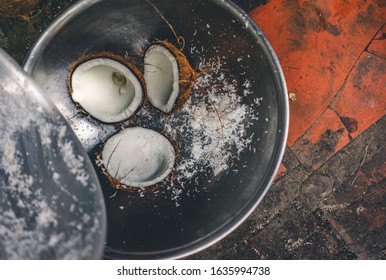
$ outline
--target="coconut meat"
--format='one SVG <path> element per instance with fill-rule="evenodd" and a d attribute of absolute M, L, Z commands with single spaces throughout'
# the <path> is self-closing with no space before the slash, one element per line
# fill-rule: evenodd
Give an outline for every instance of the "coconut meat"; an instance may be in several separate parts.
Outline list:
<path fill-rule="evenodd" d="M 161 45 L 156 44 L 149 47 L 145 54 L 144 61 L 144 77 L 147 87 L 147 96 L 149 101 L 153 106 L 166 113 L 171 111 L 175 103 L 179 93 L 179 67 L 176 58 L 168 49 Z"/>
<path fill-rule="evenodd" d="M 97 119 L 103 122 L 109 123 L 122 121 L 130 117 L 138 108 L 141 104 L 143 99 L 143 89 L 141 84 L 133 72 L 127 67 L 121 63 L 112 59 L 106 58 L 96 58 L 85 62 L 79 65 L 74 71 L 71 77 L 71 81 L 72 92 L 71 96 L 74 102 L 78 103 L 84 110 Z"/>
<path fill-rule="evenodd" d="M 154 185 L 166 178 L 173 168 L 175 160 L 175 152 L 173 147 L 167 138 L 155 131 L 149 129 L 137 127 L 123 129 L 124 130 L 108 139 L 103 148 L 101 156 L 102 162 L 108 174 L 114 179 L 119 180 L 120 184 L 132 187 L 145 187 Z"/>

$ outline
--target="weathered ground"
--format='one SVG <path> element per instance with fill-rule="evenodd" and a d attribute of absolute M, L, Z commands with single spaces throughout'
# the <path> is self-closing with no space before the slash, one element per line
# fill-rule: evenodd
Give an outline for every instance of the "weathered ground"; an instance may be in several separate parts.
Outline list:
<path fill-rule="evenodd" d="M 271 0 L 267 1 L 235 1 L 245 8 L 255 7 L 250 14 L 267 36 L 276 51 L 285 75 L 290 96 L 290 106 L 291 112 L 289 137 L 285 157 L 276 181 L 263 201 L 242 226 L 225 239 L 208 249 L 190 258 L 195 259 L 386 259 L 386 153 L 385 149 L 386 109 L 385 89 L 386 85 L 386 3 L 382 1 L 331 1 Z"/>

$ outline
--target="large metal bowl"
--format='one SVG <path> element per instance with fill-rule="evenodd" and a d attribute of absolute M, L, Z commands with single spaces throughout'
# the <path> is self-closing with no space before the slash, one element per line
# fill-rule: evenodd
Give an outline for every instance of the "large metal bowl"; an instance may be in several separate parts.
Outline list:
<path fill-rule="evenodd" d="M 46 91 L 76 132 L 97 169 L 96 156 L 106 138 L 125 126 L 144 126 L 161 131 L 166 116 L 154 110 L 154 117 L 145 119 L 137 117 L 122 124 L 114 125 L 98 124 L 94 119 L 78 112 L 69 95 L 67 81 L 71 64 L 85 54 L 106 51 L 123 56 L 128 56 L 141 63 L 145 49 L 156 39 L 167 40 L 177 45 L 172 29 L 185 40 L 184 52 L 193 67 L 212 59 L 219 59 L 226 64 L 223 71 L 229 80 L 240 86 L 239 94 L 243 104 L 251 111 L 256 110 L 254 117 L 246 118 L 249 123 L 244 136 L 251 141 L 226 171 L 219 174 L 208 173 L 197 177 L 194 183 L 183 186 L 164 186 L 149 192 L 133 192 L 117 191 L 110 186 L 103 174 L 99 172 L 104 191 L 108 218 L 108 234 L 105 252 L 105 258 L 180 258 L 201 250 L 218 241 L 240 225 L 255 208 L 268 190 L 278 168 L 285 148 L 288 125 L 288 105 L 285 81 L 278 61 L 271 46 L 259 28 L 244 12 L 230 1 L 218 0 L 162 0 L 150 2 L 141 0 L 89 0 L 78 2 L 61 15 L 43 35 L 31 51 L 23 67 Z M 189 137 L 180 140 L 177 134 L 178 145 L 189 149 Z M 245 97 L 241 90 L 242 85 L 250 90 Z"/>

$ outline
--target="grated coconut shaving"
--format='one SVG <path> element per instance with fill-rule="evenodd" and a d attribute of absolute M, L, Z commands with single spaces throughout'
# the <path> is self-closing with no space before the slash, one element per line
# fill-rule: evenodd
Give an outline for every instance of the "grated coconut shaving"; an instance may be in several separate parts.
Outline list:
<path fill-rule="evenodd" d="M 62 200 L 64 196 L 69 196 L 70 200 L 76 198 L 73 194 L 68 193 L 67 186 L 68 178 L 61 178 L 60 173 L 64 171 L 66 167 L 79 183 L 79 187 L 84 186 L 90 187 L 87 181 L 88 177 L 82 157 L 76 155 L 73 142 L 69 140 L 64 121 L 58 121 L 50 108 L 44 108 L 35 98 L 41 94 L 21 78 L 16 82 L 8 80 L 4 84 L 0 84 L 0 119 L 5 122 L 0 128 L 0 259 L 45 259 L 52 258 L 71 259 L 84 258 L 91 255 L 94 250 L 93 243 L 95 232 L 100 229 L 99 217 L 100 213 L 95 214 L 95 220 L 88 223 L 90 227 L 86 233 L 77 229 L 77 225 L 64 225 L 62 215 L 66 215 L 63 211 Z M 80 214 L 87 209 L 76 203 L 76 207 L 72 207 L 72 211 Z M 63 167 L 59 167 L 53 162 L 62 153 L 63 159 Z M 62 148 L 59 154 L 55 151 L 58 147 Z M 48 195 L 52 189 L 53 195 Z"/>
<path fill-rule="evenodd" d="M 209 178 L 219 176 L 230 169 L 233 163 L 239 159 L 241 153 L 247 149 L 255 153 L 255 149 L 250 147 L 254 134 L 247 135 L 246 129 L 255 121 L 259 119 L 259 114 L 256 110 L 263 98 L 252 99 L 253 104 L 246 105 L 242 99 L 252 94 L 251 87 L 251 82 L 247 79 L 240 81 L 229 77 L 226 70 L 226 65 L 221 58 L 207 60 L 203 59 L 198 65 L 198 71 L 203 73 L 196 82 L 190 97 L 182 110 L 164 118 L 162 130 L 170 139 L 174 140 L 180 145 L 181 159 L 176 168 L 176 182 L 170 182 L 165 186 L 170 192 L 170 197 L 177 207 L 180 206 L 179 201 L 184 189 L 188 196 L 195 192 L 204 190 L 200 181 L 205 178 L 210 182 Z M 138 118 L 144 123 L 154 123 L 154 109 L 145 106 L 138 113 Z M 198 52 L 196 48 L 192 48 L 191 52 Z"/>

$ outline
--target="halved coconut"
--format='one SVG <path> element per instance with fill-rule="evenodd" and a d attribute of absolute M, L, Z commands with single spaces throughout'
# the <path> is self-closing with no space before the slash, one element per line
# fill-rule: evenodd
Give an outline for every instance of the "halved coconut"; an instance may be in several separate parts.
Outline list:
<path fill-rule="evenodd" d="M 85 111 L 95 118 L 103 122 L 108 123 L 120 122 L 127 119 L 135 113 L 143 101 L 145 89 L 143 76 L 137 68 L 129 61 L 119 56 L 108 53 L 96 54 L 83 58 L 74 65 L 69 78 L 69 85 L 71 96 L 74 102 L 78 103 Z"/>
<path fill-rule="evenodd" d="M 166 137 L 155 131 L 149 129 L 138 127 L 133 127 L 125 129 L 108 139 L 103 148 L 101 155 L 101 159 L 105 169 L 111 179 L 114 183 L 114 187 L 122 188 L 121 184 L 131 187 L 146 187 L 154 185 L 165 179 L 172 170 L 175 162 L 175 151 L 172 145 Z"/>
<path fill-rule="evenodd" d="M 166 113 L 182 107 L 188 98 L 193 86 L 197 74 L 190 65 L 184 54 L 172 44 L 165 41 L 157 41 L 146 50 L 144 60 L 144 78 L 146 82 L 147 90 L 147 96 L 149 101 L 153 106 Z"/>

